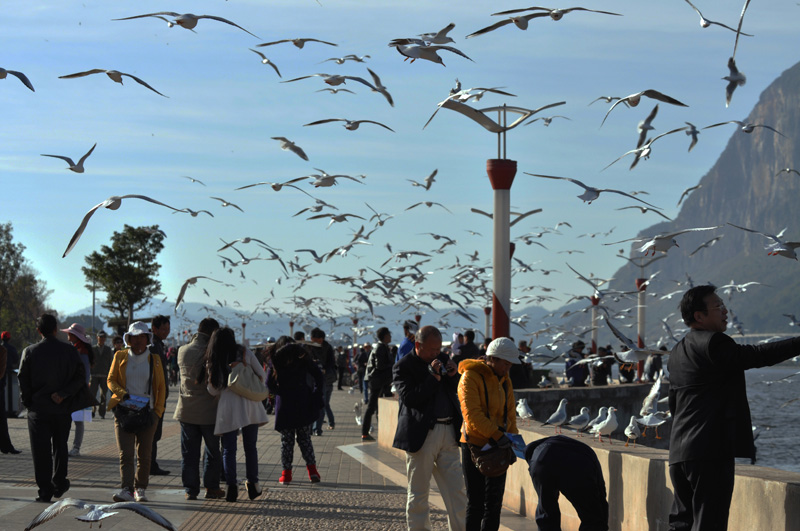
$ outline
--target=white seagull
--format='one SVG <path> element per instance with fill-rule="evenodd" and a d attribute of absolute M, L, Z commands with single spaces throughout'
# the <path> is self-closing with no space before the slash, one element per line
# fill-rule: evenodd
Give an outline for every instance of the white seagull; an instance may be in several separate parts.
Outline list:
<path fill-rule="evenodd" d="M 122 509 L 132 511 L 166 529 L 173 531 L 178 531 L 176 527 L 164 517 L 145 505 L 133 502 L 124 502 L 99 505 L 72 498 L 65 498 L 47 507 L 29 523 L 24 531 L 28 531 L 55 518 L 69 508 L 85 509 L 88 513 L 74 517 L 79 521 L 93 523 L 98 521 L 102 527 L 102 520 L 116 514 Z"/>
<path fill-rule="evenodd" d="M 373 80 L 374 87 L 372 89 L 373 92 L 377 92 L 384 96 L 384 97 L 390 105 L 390 106 L 394 107 L 393 99 L 387 88 L 383 85 L 379 76 L 373 71 L 369 67 L 367 69 Z"/>
<path fill-rule="evenodd" d="M 732 98 L 732 96 L 737 86 L 744 86 L 746 83 L 746 76 L 738 70 L 734 58 L 730 57 L 727 64 L 729 71 L 729 75 L 721 78 L 729 82 L 726 86 L 726 107 L 728 107 Z"/>
<path fill-rule="evenodd" d="M 612 189 L 601 189 L 588 186 L 576 179 L 565 177 L 552 176 L 522 172 L 528 175 L 541 178 L 545 178 L 559 180 L 565 180 L 573 183 L 581 187 L 585 190 L 582 194 L 577 196 L 577 197 L 590 204 L 594 201 L 604 192 L 615 193 L 635 200 L 653 208 L 659 208 L 651 204 L 623 191 Z"/>
<path fill-rule="evenodd" d="M 333 223 L 344 222 L 348 221 L 348 217 L 352 217 L 364 220 L 366 219 L 358 215 L 347 213 L 337 214 L 329 213 L 325 213 L 309 217 L 308 220 L 320 219 L 325 218 L 330 218 L 330 224 L 325 228 L 329 228 Z"/>
<path fill-rule="evenodd" d="M 565 14 L 574 11 L 585 11 L 618 16 L 622 16 L 621 14 L 610 12 L 593 10 L 579 7 L 564 9 L 552 9 L 540 7 L 534 7 L 530 8 L 516 9 L 494 13 L 493 16 L 502 15 L 509 15 L 526 11 L 535 10 L 542 10 L 538 12 L 525 15 L 515 15 L 470 34 L 465 37 L 470 38 L 487 33 L 504 26 L 512 23 L 520 29 L 525 31 L 528 27 L 529 21 L 533 19 L 548 16 L 555 21 L 561 20 Z"/>
<path fill-rule="evenodd" d="M 753 132 L 757 128 L 765 128 L 770 130 L 785 138 L 783 134 L 769 125 L 758 124 L 748 123 L 742 121 L 736 120 L 732 120 L 730 121 L 722 122 L 710 125 L 703 128 L 703 129 L 707 129 L 724 125 L 729 124 L 737 124 L 742 132 L 749 134 Z"/>
<path fill-rule="evenodd" d="M 422 40 L 431 44 L 446 44 L 455 41 L 447 35 L 455 27 L 455 23 L 450 23 L 442 29 L 437 32 L 432 32 L 420 34 L 419 36 Z"/>
<path fill-rule="evenodd" d="M 688 126 L 684 126 L 666 132 L 656 136 L 648 140 L 634 149 L 630 150 L 616 159 L 601 170 L 603 171 L 629 154 L 634 154 L 634 159 L 628 170 L 632 170 L 637 165 L 639 160 L 643 159 L 647 160 L 651 154 L 651 146 L 658 139 L 671 134 L 686 130 Z"/>
<path fill-rule="evenodd" d="M 599 410 L 598 415 L 587 424 L 583 431 L 590 431 L 593 427 L 607 418 L 608 407 L 602 406 Z"/>
<path fill-rule="evenodd" d="M 654 256 L 656 252 L 667 253 L 670 248 L 679 246 L 677 242 L 674 238 L 679 235 L 690 232 L 713 230 L 722 226 L 712 226 L 714 227 L 694 228 L 686 229 L 668 234 L 658 235 L 651 238 L 632 238 L 616 242 L 604 244 L 602 245 L 614 245 L 628 241 L 645 242 L 638 250 L 646 255 L 651 254 Z"/>
<path fill-rule="evenodd" d="M 218 283 L 222 283 L 222 282 L 206 276 L 195 276 L 187 279 L 183 284 L 181 288 L 178 296 L 176 300 L 175 308 L 176 310 L 182 300 L 189 285 L 195 285 L 199 279 L 205 279 L 213 281 Z"/>
<path fill-rule="evenodd" d="M 472 59 L 455 47 L 440 45 L 427 45 L 422 39 L 395 39 L 389 43 L 389 47 L 395 47 L 399 53 L 405 57 L 404 61 L 410 58 L 412 63 L 417 59 L 427 60 L 445 66 L 442 58 L 438 55 L 438 51 L 442 50 L 454 53 L 474 62 Z"/>
<path fill-rule="evenodd" d="M 570 418 L 568 422 L 563 425 L 568 426 L 572 426 L 579 434 L 587 426 L 591 419 L 590 415 L 590 411 L 588 407 L 582 407 L 579 415 L 576 415 Z M 579 438 L 581 436 L 578 434 Z"/>
<path fill-rule="evenodd" d="M 394 133 L 394 130 L 382 123 L 371 120 L 353 120 L 345 119 L 331 118 L 316 121 L 309 123 L 303 125 L 306 126 L 311 126 L 334 122 L 346 122 L 342 125 L 347 131 L 356 131 L 362 123 L 371 123 L 382 127 Z"/>
<path fill-rule="evenodd" d="M 310 78 L 315 77 L 321 77 L 326 84 L 333 86 L 338 86 L 346 83 L 347 79 L 358 82 L 368 87 L 372 90 L 376 90 L 374 86 L 364 79 L 356 76 L 349 76 L 334 74 L 334 75 L 323 73 L 310 74 L 312 75 L 303 76 L 285 81 L 281 81 L 281 83 L 288 83 Z"/>
<path fill-rule="evenodd" d="M 685 198 L 693 191 L 697 189 L 702 188 L 703 184 L 699 184 L 688 188 L 683 191 L 676 205 L 676 207 L 680 205 L 684 198 Z"/>
<path fill-rule="evenodd" d="M 105 208 L 111 210 L 116 210 L 120 208 L 123 199 L 135 198 L 147 201 L 170 209 L 177 212 L 180 210 L 144 195 L 129 194 L 121 196 L 112 196 L 91 208 L 85 215 L 78 228 L 70 240 L 62 258 L 66 256 L 74 247 L 80 238 L 93 214 L 100 208 Z"/>
<path fill-rule="evenodd" d="M 333 46 L 338 46 L 337 44 L 313 38 L 297 38 L 293 39 L 283 39 L 276 41 L 269 42 L 256 45 L 258 47 L 264 47 L 284 43 L 291 43 L 299 49 L 302 49 L 307 42 L 314 42 L 328 45 Z"/>
<path fill-rule="evenodd" d="M 533 414 L 526 399 L 525 398 L 521 398 L 517 400 L 516 413 L 518 417 L 527 420 L 533 418 Z"/>
<path fill-rule="evenodd" d="M 671 221 L 671 219 L 660 211 L 656 209 L 646 207 L 636 206 L 629 206 L 625 207 L 614 209 L 619 211 L 622 210 L 632 209 L 636 209 L 640 210 L 642 214 L 646 214 L 648 212 L 652 212 L 657 214 L 669 221 Z"/>
<path fill-rule="evenodd" d="M 77 165 L 70 157 L 57 155 L 42 154 L 41 156 L 44 156 L 62 159 L 62 160 L 66 161 L 69 165 L 68 169 L 74 172 L 79 173 L 84 173 L 84 163 L 87 158 L 91 155 L 97 144 L 95 143 L 89 151 L 79 159 Z"/>
<path fill-rule="evenodd" d="M 410 179 L 405 179 L 410 182 L 411 182 L 413 187 L 423 187 L 426 191 L 430 190 L 431 186 L 435 181 L 435 177 L 438 173 L 438 169 L 435 169 L 429 176 L 424 179 L 423 183 L 420 183 L 414 180 Z"/>
<path fill-rule="evenodd" d="M 792 168 L 783 168 L 778 171 L 775 175 L 775 177 L 776 177 L 785 173 L 785 174 L 789 174 L 793 173 L 799 176 L 800 176 L 800 171 L 797 170 Z"/>
<path fill-rule="evenodd" d="M 613 104 L 606 114 L 601 124 L 601 128 L 610 113 L 617 106 L 621 103 L 625 103 L 628 107 L 636 107 L 643 96 L 677 106 L 687 107 L 689 106 L 671 97 L 653 89 L 649 89 L 621 98 Z"/>
<path fill-rule="evenodd" d="M 280 142 L 280 147 L 282 150 L 286 150 L 290 151 L 306 161 L 310 160 L 303 149 L 298 146 L 290 140 L 284 137 L 271 137 L 272 139 Z"/>
<path fill-rule="evenodd" d="M 629 425 L 625 428 L 624 433 L 627 438 L 625 446 L 627 447 L 632 439 L 634 442 L 633 446 L 635 449 L 636 440 L 641 434 L 641 430 L 638 425 L 635 416 L 631 414 Z"/>
<path fill-rule="evenodd" d="M 231 21 L 221 17 L 209 15 L 195 15 L 190 13 L 182 14 L 171 12 L 158 12 L 154 13 L 140 15 L 116 19 L 111 19 L 115 21 L 129 20 L 148 17 L 158 18 L 164 20 L 164 17 L 172 17 L 174 21 L 167 21 L 168 28 L 176 25 L 190 30 L 194 29 L 200 19 L 207 19 L 219 21 L 238 28 L 254 37 L 259 38 L 259 37 Z"/>
<path fill-rule="evenodd" d="M 276 72 L 279 77 L 282 77 L 276 64 L 269 59 L 262 53 L 249 47 L 249 50 L 261 57 L 261 63 L 270 65 Z"/>
<path fill-rule="evenodd" d="M 158 91 L 138 77 L 115 70 L 95 69 L 62 76 L 59 76 L 59 79 L 69 79 L 87 76 L 93 74 L 104 73 L 115 82 L 123 84 L 122 76 L 128 77 L 134 80 L 138 83 L 156 93 L 164 97 L 168 97 Z"/>
<path fill-rule="evenodd" d="M 689 122 L 684 122 L 687 124 L 688 128 L 685 133 L 686 135 L 691 137 L 691 141 L 688 149 L 689 153 L 698 142 L 698 136 L 700 132 L 695 125 Z"/>
<path fill-rule="evenodd" d="M 567 421 L 567 417 L 566 408 L 568 402 L 567 399 L 561 399 L 557 409 L 541 426 L 552 425 L 557 433 L 561 433 L 560 427 Z"/>
<path fill-rule="evenodd" d="M 9 73 L 10 74 L 18 78 L 26 87 L 35 92 L 34 88 L 30 81 L 24 73 L 3 68 L 0 67 L 0 79 L 5 79 Z"/>
<path fill-rule="evenodd" d="M 209 198 L 214 199 L 220 201 L 222 207 L 228 207 L 230 206 L 242 212 L 245 212 L 237 205 L 227 201 L 224 199 L 217 197 L 211 197 Z"/>
<path fill-rule="evenodd" d="M 192 183 L 196 183 L 206 186 L 203 182 L 197 179 L 193 178 L 189 176 L 181 176 L 184 178 L 189 179 Z"/>
<path fill-rule="evenodd" d="M 349 60 L 356 62 L 362 63 L 366 62 L 364 59 L 370 58 L 370 55 L 365 55 L 360 57 L 354 54 L 349 54 L 339 58 L 335 57 L 329 58 L 316 64 L 321 64 L 325 62 L 332 61 L 339 65 L 343 64 Z"/>
<path fill-rule="evenodd" d="M 769 256 L 776 256 L 778 255 L 797 260 L 797 256 L 795 249 L 800 246 L 800 242 L 790 242 L 782 240 L 783 231 L 775 235 L 736 225 L 729 222 L 727 223 L 736 228 L 761 235 L 772 241 L 773 243 L 767 245 L 765 249 L 767 250 Z"/>
<path fill-rule="evenodd" d="M 609 444 L 613 444 L 610 435 L 618 428 L 618 422 L 615 413 L 617 408 L 609 407 L 607 411 L 607 415 L 605 419 L 594 426 L 591 431 L 595 436 L 599 437 L 599 440 L 602 444 L 602 436 L 605 435 L 609 438 Z"/>
<path fill-rule="evenodd" d="M 421 205 L 424 205 L 430 208 L 434 205 L 441 207 L 449 213 L 453 214 L 452 213 L 447 207 L 440 203 L 436 202 L 427 201 L 424 201 L 413 204 L 404 210 L 409 210 Z"/>
<path fill-rule="evenodd" d="M 700 24 L 702 28 L 707 28 L 713 25 L 717 25 L 724 28 L 737 33 L 737 30 L 731 27 L 726 25 L 706 18 L 695 5 L 690 2 L 690 0 L 685 0 L 687 4 L 691 6 L 694 10 L 700 17 Z M 752 35 L 741 33 L 744 35 L 752 37 Z"/>

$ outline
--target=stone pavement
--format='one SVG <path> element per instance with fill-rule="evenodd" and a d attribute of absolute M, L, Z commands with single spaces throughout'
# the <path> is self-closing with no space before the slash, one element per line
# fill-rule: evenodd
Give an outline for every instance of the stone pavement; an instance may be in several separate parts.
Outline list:
<path fill-rule="evenodd" d="M 313 441 L 321 483 L 310 484 L 299 449 L 295 447 L 294 480 L 288 487 L 277 483 L 281 472 L 279 435 L 273 428 L 274 417 L 270 416 L 270 423 L 259 430 L 258 442 L 260 483 L 263 489 L 262 496 L 250 502 L 242 483 L 238 502 L 230 503 L 220 500 L 202 500 L 185 501 L 180 474 L 180 424 L 172 418 L 177 400 L 177 387 L 172 387 L 167 405 L 162 439 L 159 443 L 159 465 L 172 473 L 167 476 L 152 476 L 147 491 L 148 505 L 168 519 L 182 531 L 215 529 L 236 530 L 362 529 L 377 530 L 405 530 L 405 462 L 390 452 L 379 450 L 376 442 L 360 443 L 360 429 L 351 410 L 360 396 L 335 389 L 332 398 L 332 407 L 336 420 L 335 430 L 325 429 L 322 436 L 313 436 Z M 81 456 L 70 459 L 68 476 L 72 487 L 65 496 L 95 503 L 112 503 L 112 495 L 119 487 L 119 463 L 111 413 L 103 421 L 99 417 L 87 424 Z M 18 455 L 0 455 L 0 530 L 23 530 L 46 505 L 34 501 L 37 491 L 34 480 L 26 419 L 9 419 L 9 430 L 14 446 L 24 452 Z M 160 528 L 133 512 L 123 511 L 101 522 L 104 530 L 139 531 Z M 84 530 L 89 526 L 72 518 L 83 513 L 71 509 L 35 529 Z M 444 506 L 433 482 L 431 519 L 434 530 L 447 529 Z M 534 521 L 504 511 L 501 529 L 536 529 Z M 237 477 L 244 481 L 244 455 L 239 441 Z"/>

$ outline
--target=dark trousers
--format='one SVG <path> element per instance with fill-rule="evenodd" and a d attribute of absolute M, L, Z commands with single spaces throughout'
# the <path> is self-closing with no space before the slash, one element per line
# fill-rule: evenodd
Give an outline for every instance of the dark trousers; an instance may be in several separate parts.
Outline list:
<path fill-rule="evenodd" d="M 378 402 L 380 397 L 387 396 L 391 396 L 391 385 L 388 384 L 380 387 L 376 387 L 370 386 L 370 392 L 366 411 L 363 416 L 362 425 L 362 435 L 368 435 L 369 433 L 372 422 L 372 416 L 378 412 Z"/>
<path fill-rule="evenodd" d="M 725 459 L 708 459 L 689 461 L 670 465 L 669 469 L 674 491 L 674 501 L 669 517 L 670 530 L 702 531 L 727 529 L 730 506 L 734 484 L 734 458 Z"/>
<path fill-rule="evenodd" d="M 563 436 L 555 436 L 537 446 L 529 459 L 529 471 L 538 499 L 535 519 L 540 531 L 561 531 L 561 515 L 558 502 L 559 494 L 563 493 L 574 507 L 581 521 L 579 531 L 608 531 L 608 507 L 605 484 L 600 464 L 593 450 L 586 445 Z"/>
<path fill-rule="evenodd" d="M 333 382 L 324 382 L 323 394 L 324 406 L 321 408 L 319 416 L 314 425 L 314 430 L 318 431 L 322 429 L 322 425 L 326 414 L 327 414 L 328 422 L 330 427 L 335 427 L 335 422 L 334 415 L 330 406 L 330 400 L 333 389 Z"/>
<path fill-rule="evenodd" d="M 346 367 L 338 367 L 338 377 L 337 388 L 338 390 L 342 390 L 343 380 L 344 380 L 344 376 L 347 370 Z"/>
<path fill-rule="evenodd" d="M 105 418 L 107 403 L 107 396 L 108 392 L 107 381 L 107 377 L 99 375 L 91 375 L 91 382 L 90 393 L 93 398 L 97 399 L 97 393 L 99 388 L 101 395 L 98 401 L 98 412 L 101 417 Z"/>
<path fill-rule="evenodd" d="M 154 432 L 153 439 L 151 449 L 151 469 L 155 469 L 159 467 L 157 463 L 157 444 L 160 439 L 162 435 L 163 421 L 163 414 L 158 420 L 155 433 Z"/>
<path fill-rule="evenodd" d="M 14 447 L 10 439 L 7 420 L 5 392 L 6 392 L 5 378 L 4 377 L 1 384 L 0 382 L 0 450 L 7 451 Z"/>
<path fill-rule="evenodd" d="M 31 445 L 31 450 L 34 466 L 34 472 L 39 496 L 50 500 L 55 490 L 65 490 L 70 485 L 67 479 L 68 467 L 68 439 L 71 426 L 71 415 L 66 413 L 54 414 L 40 414 L 29 410 L 28 415 L 28 428 Z"/>
<path fill-rule="evenodd" d="M 466 531 L 495 531 L 499 529 L 502 504 L 506 480 L 506 474 L 492 478 L 484 476 L 473 464 L 467 443 L 461 443 L 462 464 L 467 496 L 466 521 Z"/>
<path fill-rule="evenodd" d="M 200 478 L 199 467 L 201 443 L 205 442 L 205 448 L 203 460 L 203 484 L 205 488 L 215 490 L 220 487 L 220 471 L 222 467 L 222 461 L 220 449 L 220 437 L 213 434 L 215 425 L 198 425 L 181 422 L 181 447 L 182 461 L 181 465 L 182 482 L 186 493 L 194 495 L 200 494 Z"/>

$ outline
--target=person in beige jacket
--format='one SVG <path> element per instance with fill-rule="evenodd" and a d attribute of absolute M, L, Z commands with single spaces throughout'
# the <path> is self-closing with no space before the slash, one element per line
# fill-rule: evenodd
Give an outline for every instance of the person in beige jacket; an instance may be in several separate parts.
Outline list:
<path fill-rule="evenodd" d="M 220 487 L 220 476 L 222 463 L 220 448 L 220 436 L 214 434 L 216 420 L 218 399 L 209 393 L 205 381 L 198 381 L 211 334 L 220 327 L 214 318 L 205 318 L 199 323 L 197 332 L 189 343 L 180 347 L 178 351 L 178 363 L 180 378 L 180 391 L 174 417 L 181 424 L 181 474 L 186 500 L 196 500 L 200 490 L 200 476 L 199 469 L 201 442 L 205 443 L 203 474 L 203 482 L 205 489 L 205 499 L 216 499 L 224 497 L 225 493 Z"/>

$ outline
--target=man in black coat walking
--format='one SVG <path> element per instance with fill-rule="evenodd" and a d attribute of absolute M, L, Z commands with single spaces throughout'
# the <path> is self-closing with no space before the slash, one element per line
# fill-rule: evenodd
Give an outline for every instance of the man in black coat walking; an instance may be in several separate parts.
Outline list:
<path fill-rule="evenodd" d="M 728 312 L 722 300 L 715 292 L 715 286 L 705 285 L 692 288 L 684 294 L 680 306 L 682 317 L 691 330 L 672 350 L 668 364 L 670 379 L 669 404 L 673 417 L 669 459 L 669 466 L 675 497 L 669 519 L 671 530 L 726 530 L 734 482 L 734 457 L 753 457 L 755 451 L 749 406 L 746 391 L 744 370 L 776 364 L 800 353 L 800 337 L 756 346 L 736 344 L 726 333 Z"/>

